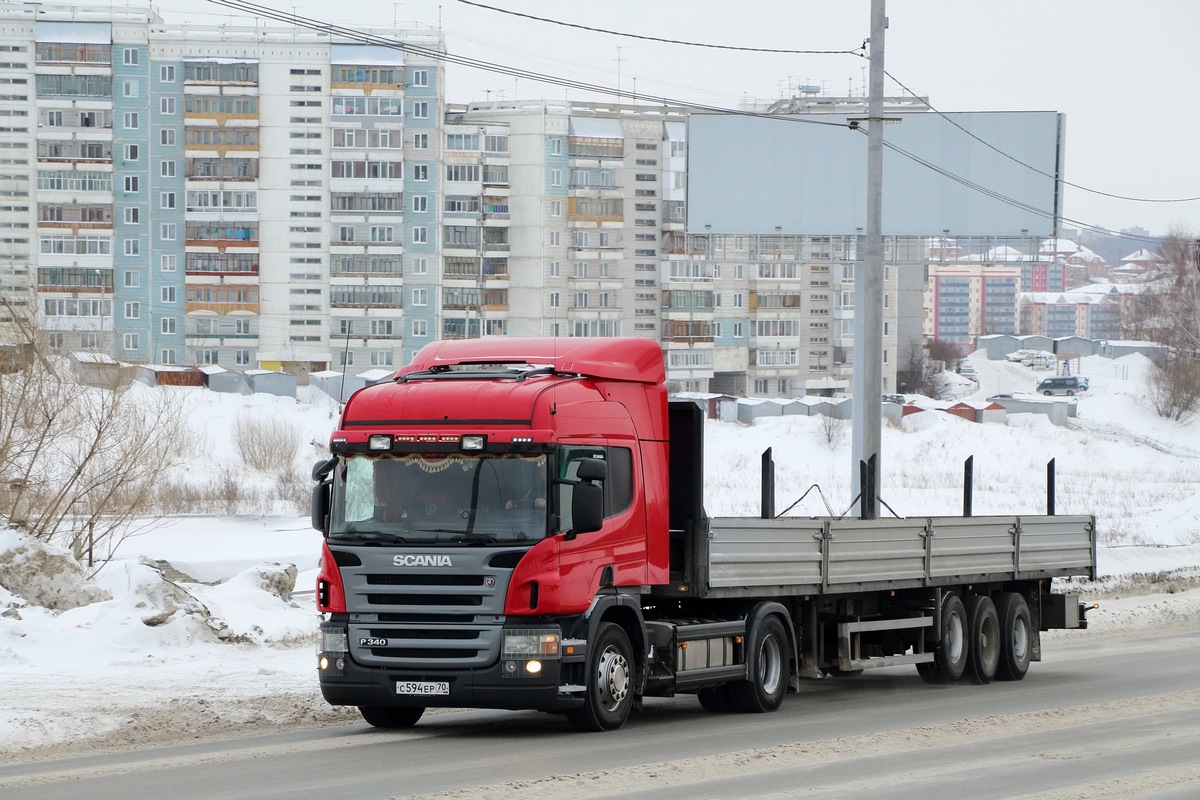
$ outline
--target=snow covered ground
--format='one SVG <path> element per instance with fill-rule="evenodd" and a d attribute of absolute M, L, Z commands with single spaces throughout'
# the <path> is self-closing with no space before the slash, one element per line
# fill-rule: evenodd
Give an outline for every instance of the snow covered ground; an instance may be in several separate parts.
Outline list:
<path fill-rule="evenodd" d="M 312 595 L 320 538 L 303 517 L 292 514 L 260 517 L 174 517 L 126 541 L 96 568 L 94 578 L 58 571 L 58 591 L 84 604 L 60 611 L 29 601 L 47 586 L 0 585 L 0 757 L 24 759 L 298 726 L 359 722 L 356 712 L 325 706 L 316 683 L 313 637 L 317 622 Z M 1148 408 L 1143 393 L 1144 358 L 1084 359 L 1082 372 L 1092 380 L 1072 425 L 1057 427 L 1035 415 L 1013 415 L 1006 424 L 973 424 L 936 411 L 918 414 L 883 429 L 883 499 L 899 516 L 960 513 L 963 458 L 975 455 L 974 513 L 1043 513 L 1046 460 L 1056 459 L 1059 513 L 1092 513 L 1098 517 L 1100 582 L 1074 588 L 1101 603 L 1088 631 L 1047 637 L 1051 650 L 1055 639 L 1127 635 L 1136 630 L 1194 626 L 1200 610 L 1200 424 L 1161 420 Z M 779 416 L 748 426 L 711 422 L 705 435 L 710 515 L 757 515 L 759 453 L 774 447 L 779 508 L 785 507 L 814 484 L 839 514 L 849 505 L 849 426 L 832 428 L 816 418 Z M 318 394 L 294 400 L 257 395 L 247 398 L 172 387 L 189 404 L 205 445 L 188 470 L 197 480 L 226 472 L 254 481 L 230 442 L 231 421 L 245 413 L 291 419 L 305 444 L 297 456 L 297 470 L 311 462 L 334 425 L 332 403 Z M 997 392 L 1030 391 L 1041 372 L 972 355 L 980 383 L 961 383 L 965 400 L 981 400 Z M 40 575 L 48 562 L 17 531 L 0 529 L 0 566 L 15 565 L 22 576 Z M 790 513 L 805 516 L 828 513 L 815 490 Z"/>

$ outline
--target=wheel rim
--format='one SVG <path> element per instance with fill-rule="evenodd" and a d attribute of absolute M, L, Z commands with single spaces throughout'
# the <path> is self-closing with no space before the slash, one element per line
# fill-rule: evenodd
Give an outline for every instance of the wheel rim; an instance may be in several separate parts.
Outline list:
<path fill-rule="evenodd" d="M 945 641 L 945 651 L 950 660 L 956 662 L 963 657 L 966 639 L 964 632 L 963 618 L 956 614 L 947 619 Z"/>
<path fill-rule="evenodd" d="M 767 695 L 775 694 L 782 678 L 782 660 L 780 643 L 776 636 L 772 635 L 765 638 L 760 649 L 758 663 L 758 672 L 759 684 Z"/>
<path fill-rule="evenodd" d="M 995 664 L 999 656 L 999 640 L 998 622 L 993 615 L 987 619 L 981 627 L 980 634 L 980 656 L 985 663 Z"/>
<path fill-rule="evenodd" d="M 1013 657 L 1019 662 L 1025 659 L 1028 651 L 1029 643 L 1029 631 L 1027 625 L 1027 621 L 1022 617 L 1018 617 L 1014 622 L 1012 629 L 1012 636 L 1011 647 Z"/>
<path fill-rule="evenodd" d="M 601 704 L 607 711 L 614 711 L 624 700 L 628 696 L 630 683 L 630 672 L 628 660 L 622 653 L 613 648 L 607 648 L 600 657 L 598 667 L 598 678 L 599 696 Z"/>

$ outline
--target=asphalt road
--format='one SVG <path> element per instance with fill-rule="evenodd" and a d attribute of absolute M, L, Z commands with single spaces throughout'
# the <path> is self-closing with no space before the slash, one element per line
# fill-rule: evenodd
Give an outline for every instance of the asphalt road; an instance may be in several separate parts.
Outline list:
<path fill-rule="evenodd" d="M 804 682 L 777 713 L 762 715 L 710 715 L 691 696 L 652 701 L 621 730 L 610 734 L 576 734 L 559 717 L 529 712 L 458 711 L 429 715 L 408 732 L 380 732 L 364 724 L 0 767 L 0 797 L 7 799 L 256 798 L 367 800 L 441 793 L 453 798 L 623 798 L 843 798 L 847 797 L 1096 800 L 1134 797 L 1178 800 L 1200 798 L 1200 631 L 1120 640 L 1047 642 L 1044 662 L 1034 664 L 1024 682 L 928 687 L 911 667 L 868 672 L 857 678 Z"/>

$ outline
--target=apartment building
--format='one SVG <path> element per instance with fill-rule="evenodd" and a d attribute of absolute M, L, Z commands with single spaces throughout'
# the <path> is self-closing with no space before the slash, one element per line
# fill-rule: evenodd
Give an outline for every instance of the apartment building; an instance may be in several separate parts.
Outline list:
<path fill-rule="evenodd" d="M 301 375 L 329 368 L 352 372 L 399 367 L 430 340 L 488 335 L 563 336 L 642 336 L 660 341 L 672 389 L 784 396 L 848 389 L 853 365 L 854 279 L 860 236 L 753 235 L 687 229 L 687 109 L 599 103 L 499 102 L 446 106 L 442 62 L 428 55 L 291 28 L 170 26 L 146 10 L 9 4 L 0 8 L 0 288 L 14 306 L 36 312 L 53 348 L 106 350 L 124 361 L 286 370 Z M 900 352 L 920 340 L 925 253 L 901 236 L 885 241 L 884 388 L 895 391 Z M 439 32 L 386 31 L 426 52 L 444 49 Z"/>
<path fill-rule="evenodd" d="M 969 352 L 976 337 L 989 334 L 1017 333 L 1017 300 L 1021 287 L 1022 265 L 1014 260 L 996 262 L 946 263 L 931 263 L 928 268 L 926 333 L 930 337 L 959 345 L 963 352 Z"/>
<path fill-rule="evenodd" d="M 440 61 L 383 45 L 331 40 L 327 35 L 292 28 L 168 26 L 148 10 L 30 4 L 0 7 L 0 151 L 0 285 L 9 301 L 37 315 L 53 349 L 104 349 L 127 361 L 284 369 L 299 374 L 332 366 L 393 367 L 438 333 L 444 72 Z M 444 49 L 439 32 L 387 31 L 398 42 L 418 42 L 424 51 Z"/>

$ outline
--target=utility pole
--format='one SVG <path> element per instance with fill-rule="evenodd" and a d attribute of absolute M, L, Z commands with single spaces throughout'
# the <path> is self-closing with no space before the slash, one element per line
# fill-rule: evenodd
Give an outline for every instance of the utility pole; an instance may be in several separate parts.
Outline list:
<path fill-rule="evenodd" d="M 884 0 L 871 0 L 869 91 L 867 125 L 867 216 L 865 234 L 865 253 L 859 273 L 855 275 L 854 366 L 852 386 L 854 419 L 852 430 L 852 484 L 859 499 L 859 516 L 863 519 L 878 519 L 877 489 L 881 482 L 882 346 L 883 286 L 882 199 L 883 179 L 883 133 L 884 41 L 887 24 Z M 872 466 L 866 473 L 860 472 L 860 465 L 865 463 Z"/>

